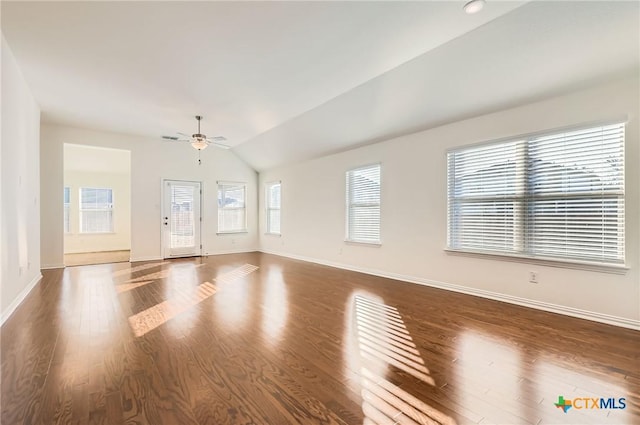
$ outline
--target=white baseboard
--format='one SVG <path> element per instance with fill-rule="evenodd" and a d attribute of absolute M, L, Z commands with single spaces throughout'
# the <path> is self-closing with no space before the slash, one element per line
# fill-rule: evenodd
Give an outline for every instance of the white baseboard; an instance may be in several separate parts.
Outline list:
<path fill-rule="evenodd" d="M 150 261 L 154 261 L 163 260 L 163 257 L 161 256 L 148 256 L 144 257 L 131 257 L 130 260 L 131 263 L 135 262 Z"/>
<path fill-rule="evenodd" d="M 97 254 L 117 252 L 126 251 L 130 251 L 130 248 L 123 248 L 119 249 L 115 248 L 117 249 L 96 250 L 87 251 L 85 250 L 74 250 L 66 251 L 62 254 L 66 255 L 85 254 Z"/>
<path fill-rule="evenodd" d="M 259 252 L 259 250 L 257 249 L 240 249 L 236 250 L 226 250 L 210 252 L 202 255 L 205 256 L 224 255 L 227 254 L 239 254 L 244 253 Z"/>
<path fill-rule="evenodd" d="M 257 249 L 240 249 L 236 250 L 226 250 L 210 252 L 201 255 L 204 257 L 209 256 L 229 254 L 234 254 L 256 252 L 260 251 Z M 139 257 L 131 258 L 130 262 L 154 261 L 158 261 L 166 259 L 161 256 L 148 256 L 144 257 Z M 182 257 L 175 257 L 178 258 L 184 258 Z"/>
<path fill-rule="evenodd" d="M 509 303 L 545 311 L 631 329 L 640 331 L 640 320 L 637 320 L 616 316 L 560 305 L 489 291 L 443 282 L 405 275 L 354 266 L 297 255 L 261 250 L 261 252 L 309 262 L 372 275 L 387 278 L 408 282 L 475 296 Z"/>
<path fill-rule="evenodd" d="M 38 273 L 29 283 L 18 295 L 2 314 L 0 318 L 0 326 L 4 324 L 15 311 L 18 307 L 36 286 L 42 278 L 42 274 Z"/>
<path fill-rule="evenodd" d="M 41 265 L 41 270 L 56 269 L 65 268 L 64 264 L 44 264 L 46 265 Z"/>

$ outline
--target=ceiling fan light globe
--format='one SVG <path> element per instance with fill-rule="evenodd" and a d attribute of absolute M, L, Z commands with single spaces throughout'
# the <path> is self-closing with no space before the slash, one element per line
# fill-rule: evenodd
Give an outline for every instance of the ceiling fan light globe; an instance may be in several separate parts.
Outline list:
<path fill-rule="evenodd" d="M 194 149 L 199 150 L 204 150 L 206 147 L 207 149 L 208 143 L 205 141 L 207 140 L 196 139 L 191 142 L 191 145 Z"/>
<path fill-rule="evenodd" d="M 466 3 L 463 7 L 464 11 L 468 14 L 474 14 L 482 10 L 485 4 L 485 0 L 471 0 Z"/>

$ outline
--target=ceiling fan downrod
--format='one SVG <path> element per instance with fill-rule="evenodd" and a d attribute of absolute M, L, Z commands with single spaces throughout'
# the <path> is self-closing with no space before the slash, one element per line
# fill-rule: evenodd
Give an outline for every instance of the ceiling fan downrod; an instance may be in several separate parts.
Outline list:
<path fill-rule="evenodd" d="M 199 136 L 201 133 L 200 123 L 201 123 L 202 116 L 196 115 L 195 117 L 198 122 L 198 130 L 197 132 Z"/>

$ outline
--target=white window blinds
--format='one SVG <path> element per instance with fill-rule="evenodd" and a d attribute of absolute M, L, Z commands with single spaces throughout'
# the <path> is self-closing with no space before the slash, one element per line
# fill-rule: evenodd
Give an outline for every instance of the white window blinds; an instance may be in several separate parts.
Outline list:
<path fill-rule="evenodd" d="M 517 141 L 502 142 L 452 151 L 448 155 L 448 244 L 451 249 L 495 252 L 534 257 L 544 257 L 618 264 L 624 262 L 624 124 L 614 124 L 527 138 Z"/>
<path fill-rule="evenodd" d="M 113 198 L 112 189 L 106 188 L 80 188 L 80 211 L 81 233 L 104 233 L 113 232 Z"/>
<path fill-rule="evenodd" d="M 246 232 L 246 185 L 241 183 L 218 183 L 218 233 L 231 233 Z"/>
<path fill-rule="evenodd" d="M 277 182 L 267 184 L 266 189 L 266 207 L 267 233 L 272 234 L 280 234 L 281 232 L 280 224 L 281 220 L 281 183 Z"/>
<path fill-rule="evenodd" d="M 347 241 L 370 243 L 380 243 L 380 230 L 381 168 L 380 164 L 373 165 L 350 170 L 346 174 L 347 232 Z"/>
<path fill-rule="evenodd" d="M 171 195 L 170 202 L 171 207 L 170 224 L 170 248 L 186 248 L 195 246 L 196 234 L 196 226 L 195 219 L 194 202 L 196 194 L 196 187 L 192 185 L 188 185 L 170 184 Z"/>

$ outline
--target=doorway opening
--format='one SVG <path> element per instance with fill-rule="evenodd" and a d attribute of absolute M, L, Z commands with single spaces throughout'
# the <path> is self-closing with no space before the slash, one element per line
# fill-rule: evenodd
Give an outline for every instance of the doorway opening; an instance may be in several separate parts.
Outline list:
<path fill-rule="evenodd" d="M 131 188 L 130 151 L 126 150 L 71 144 L 64 144 L 64 191 L 63 195 L 64 215 L 64 266 L 125 262 L 130 260 L 131 234 Z"/>

